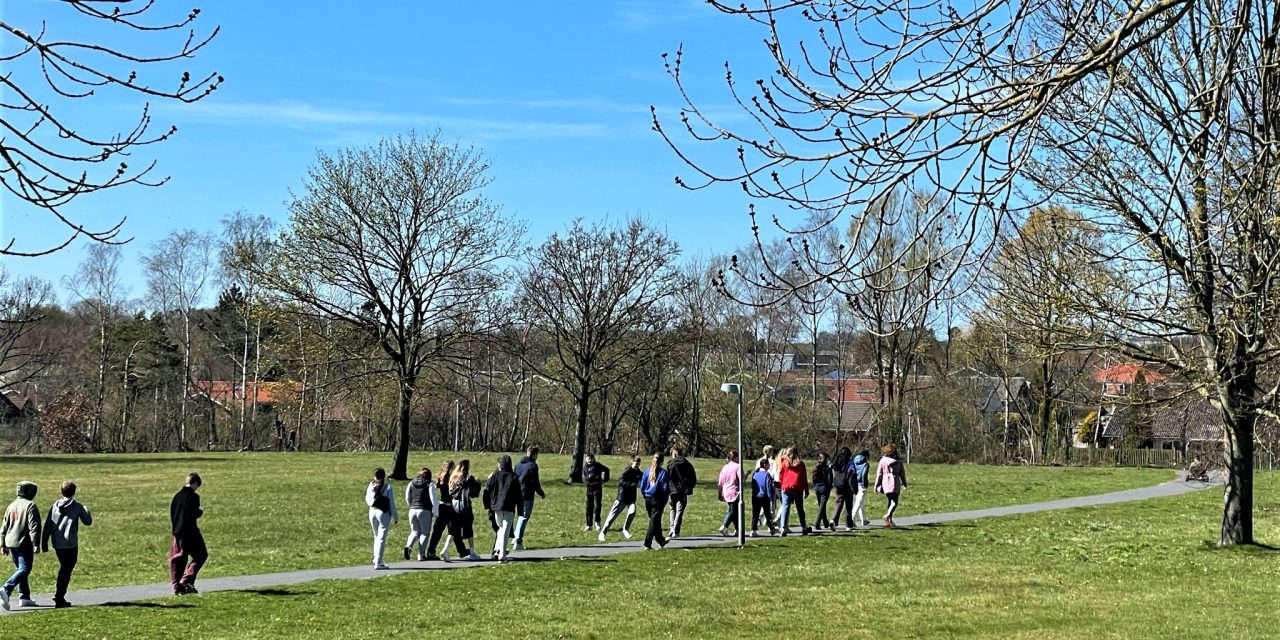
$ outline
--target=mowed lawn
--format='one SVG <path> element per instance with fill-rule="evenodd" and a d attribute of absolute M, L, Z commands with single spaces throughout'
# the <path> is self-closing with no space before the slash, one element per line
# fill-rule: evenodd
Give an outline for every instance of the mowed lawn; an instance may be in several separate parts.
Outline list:
<path fill-rule="evenodd" d="M 1256 548 L 1215 549 L 1220 492 L 1208 491 L 1135 503 L 923 527 L 864 531 L 851 535 L 754 540 L 742 551 L 731 546 L 635 553 L 600 559 L 480 566 L 466 570 L 414 572 L 364 581 L 323 581 L 277 589 L 210 594 L 123 607 L 90 607 L 7 618 L 2 623 L 5 638 L 447 638 L 635 638 L 820 637 L 843 638 L 1274 638 L 1276 603 L 1280 596 L 1280 552 Z M 1257 535 L 1261 541 L 1280 542 L 1280 474 L 1268 473 L 1257 477 Z"/>
<path fill-rule="evenodd" d="M 226 454 L 40 456 L 0 457 L 0 489 L 11 495 L 18 480 L 31 480 L 41 485 L 37 501 L 43 513 L 52 502 L 62 479 L 73 479 L 80 487 L 78 498 L 90 507 L 96 522 L 81 532 L 81 556 L 72 589 L 166 581 L 165 560 L 169 542 L 168 504 L 188 471 L 198 471 L 205 481 L 200 493 L 207 512 L 201 522 L 212 556 L 201 577 L 211 577 L 366 564 L 370 562 L 370 536 L 363 499 L 365 486 L 375 466 L 389 466 L 389 454 Z M 1172 478 L 1168 470 L 1130 469 L 1088 469 L 922 465 L 908 466 L 910 486 L 903 494 L 900 516 L 1038 501 L 1153 484 Z M 570 458 L 545 454 L 539 459 L 548 499 L 539 500 L 525 540 L 530 548 L 598 544 L 594 533 L 583 533 L 583 487 L 565 484 Z M 709 535 L 717 530 L 725 508 L 716 499 L 715 481 L 722 460 L 698 459 L 700 489 L 691 498 L 684 534 Z M 495 465 L 494 453 L 466 454 L 415 452 L 410 459 L 413 470 L 425 465 L 435 469 L 442 459 L 468 457 L 482 482 Z M 56 559 L 38 555 L 32 585 L 38 594 L 52 591 Z M 404 520 L 392 528 L 387 557 L 396 561 L 409 528 Z M 492 546 L 492 532 L 478 519 L 477 546 L 482 555 Z M 868 515 L 874 522 L 883 514 L 882 496 L 871 496 Z M 603 459 L 617 474 L 626 460 L 610 457 Z M 646 521 L 642 505 L 634 527 L 640 534 Z M 612 481 L 605 491 L 605 510 L 615 494 Z M 394 482 L 398 498 L 403 496 L 404 482 Z"/>

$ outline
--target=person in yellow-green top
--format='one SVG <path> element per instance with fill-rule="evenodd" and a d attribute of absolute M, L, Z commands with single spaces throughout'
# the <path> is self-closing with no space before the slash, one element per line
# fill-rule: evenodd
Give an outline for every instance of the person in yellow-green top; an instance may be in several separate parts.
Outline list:
<path fill-rule="evenodd" d="M 33 501 L 37 493 L 38 488 L 36 484 L 26 481 L 17 483 L 17 498 L 7 507 L 0 530 L 3 542 L 0 552 L 10 557 L 17 568 L 0 589 L 0 607 L 8 611 L 11 605 L 10 600 L 13 591 L 17 588 L 20 598 L 20 606 L 33 607 L 37 605 L 31 598 L 29 579 L 37 546 L 41 538 L 42 521 L 38 507 Z"/>

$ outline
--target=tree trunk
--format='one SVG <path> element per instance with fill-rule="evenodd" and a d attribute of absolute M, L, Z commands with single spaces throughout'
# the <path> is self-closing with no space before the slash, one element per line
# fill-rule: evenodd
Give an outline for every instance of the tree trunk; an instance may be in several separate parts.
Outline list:
<path fill-rule="evenodd" d="M 400 384 L 398 419 L 398 435 L 393 466 L 390 477 L 397 480 L 408 480 L 407 471 L 412 400 L 415 390 L 415 381 L 411 379 L 403 379 Z"/>
<path fill-rule="evenodd" d="M 1224 424 L 1225 460 L 1227 475 L 1224 497 L 1219 546 L 1250 544 L 1254 543 L 1252 526 L 1253 504 L 1253 484 L 1254 470 L 1253 466 L 1255 413 L 1237 405 L 1224 411 L 1226 419 Z"/>
<path fill-rule="evenodd" d="M 587 427 L 590 395 L 587 389 L 587 384 L 582 384 L 577 394 L 577 417 L 575 438 L 570 471 L 568 481 L 572 483 L 582 483 L 584 461 L 587 433 Z"/>

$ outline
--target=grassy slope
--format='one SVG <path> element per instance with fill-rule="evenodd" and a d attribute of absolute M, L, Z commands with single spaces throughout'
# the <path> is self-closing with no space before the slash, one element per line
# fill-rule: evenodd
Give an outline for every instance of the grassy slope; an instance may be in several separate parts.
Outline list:
<path fill-rule="evenodd" d="M 213 554 L 204 578 L 368 563 L 369 531 L 366 524 L 363 490 L 373 467 L 387 462 L 387 455 L 301 454 L 197 454 L 193 455 L 40 457 L 0 458 L 0 488 L 11 487 L 20 479 L 36 480 L 42 488 L 36 501 L 46 510 L 62 478 L 74 479 L 80 487 L 79 497 L 92 509 L 96 522 L 82 532 L 81 562 L 72 588 L 164 581 L 168 536 L 168 502 L 187 471 L 198 470 L 206 482 L 201 494 L 208 514 L 201 524 Z M 1152 484 L 1169 478 L 1168 471 L 912 465 L 900 515 L 934 512 L 1034 501 Z M 549 499 L 540 500 L 526 540 L 532 548 L 596 543 L 594 535 L 582 533 L 582 487 L 565 485 L 569 458 L 545 455 L 539 460 Z M 703 489 L 690 502 L 686 533 L 713 533 L 723 514 L 723 506 L 715 500 L 714 482 L 720 461 L 698 460 Z M 38 556 L 34 579 L 36 591 L 49 591 L 57 565 L 51 556 Z M 478 476 L 484 478 L 493 467 L 494 454 L 471 455 Z M 393 528 L 388 550 L 393 559 L 408 530 L 404 522 Z M 445 454 L 418 453 L 410 460 L 414 468 L 427 464 L 434 469 Z M 882 513 L 883 499 L 874 496 L 867 516 L 875 519 Z M 477 547 L 492 545 L 491 534 L 481 524 Z M 615 473 L 622 468 L 622 458 L 605 459 Z M 644 515 L 640 513 L 635 528 L 643 530 Z M 614 493 L 607 488 L 605 510 Z M 398 497 L 403 493 L 403 483 L 396 483 Z"/>
<path fill-rule="evenodd" d="M 785 628 L 793 615 L 792 638 L 827 632 L 830 637 L 875 638 L 1275 638 L 1273 614 L 1280 591 L 1280 551 L 1212 548 L 1219 497 L 1214 491 L 1139 503 L 906 530 L 875 530 L 852 535 L 753 542 L 745 551 L 731 547 L 632 554 L 603 560 L 485 566 L 461 571 L 413 573 L 365 581 L 323 581 L 271 592 L 214 594 L 154 603 L 151 608 L 87 608 L 4 620 L 5 637 L 107 638 L 195 637 L 213 638 L 340 637 L 653 637 L 703 638 L 755 635 Z M 1265 474 L 1258 478 L 1258 536 L 1265 541 L 1280 539 L 1280 474 Z"/>

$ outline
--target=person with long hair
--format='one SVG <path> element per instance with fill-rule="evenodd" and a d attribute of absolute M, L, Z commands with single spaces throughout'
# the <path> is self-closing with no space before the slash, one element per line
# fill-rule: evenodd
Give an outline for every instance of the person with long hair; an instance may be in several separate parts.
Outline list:
<path fill-rule="evenodd" d="M 367 487 L 365 501 L 368 507 L 368 517 L 373 535 L 372 553 L 374 569 L 380 570 L 388 568 L 384 561 L 385 545 L 391 521 L 398 523 L 398 516 L 392 487 L 386 479 L 386 474 L 383 468 L 379 467 L 373 471 L 373 478 Z"/>
<path fill-rule="evenodd" d="M 433 521 L 427 560 L 440 560 L 436 552 L 441 537 L 450 526 L 455 517 L 455 513 L 449 495 L 449 480 L 455 469 L 455 462 L 451 460 L 443 461 L 435 476 L 435 490 L 439 499 L 437 513 Z M 460 540 L 456 541 L 461 554 L 465 553 Z"/>
<path fill-rule="evenodd" d="M 853 511 L 853 497 L 855 493 L 854 484 L 851 480 L 850 471 L 852 452 L 848 446 L 841 448 L 833 457 L 830 465 L 832 473 L 832 482 L 836 497 L 829 525 L 830 531 L 835 531 L 842 511 L 845 513 L 845 531 L 854 528 Z"/>
<path fill-rule="evenodd" d="M 504 563 L 508 557 L 507 540 L 513 531 L 514 519 L 523 509 L 523 499 L 518 478 L 513 471 L 510 455 L 502 455 L 498 457 L 496 471 L 490 476 L 484 493 L 488 499 L 486 507 L 492 515 L 491 519 L 498 524 L 491 558 Z"/>
<path fill-rule="evenodd" d="M 656 540 L 660 547 L 665 547 L 668 541 L 663 535 L 662 528 L 662 518 L 667 504 L 669 493 L 668 473 L 663 467 L 663 453 L 654 453 L 650 466 L 641 477 L 641 491 L 645 498 L 646 508 L 650 520 L 646 533 L 644 544 L 646 549 L 653 550 L 652 544 Z"/>
<path fill-rule="evenodd" d="M 470 460 L 462 459 L 454 469 L 449 479 L 449 497 L 454 514 L 449 527 L 449 535 L 446 539 L 440 555 L 441 560 L 448 561 L 448 550 L 450 539 L 456 542 L 460 558 L 476 561 L 481 559 L 474 549 L 474 512 L 472 506 L 472 499 L 480 494 L 480 484 L 470 472 Z"/>
<path fill-rule="evenodd" d="M 812 475 L 812 488 L 817 500 L 818 514 L 815 520 L 815 527 L 821 529 L 835 526 L 827 517 L 827 506 L 833 483 L 833 474 L 825 453 L 819 452 Z"/>
<path fill-rule="evenodd" d="M 905 469 L 901 461 L 897 459 L 897 448 L 895 443 L 889 443 L 883 447 L 875 479 L 875 491 L 885 495 L 888 502 L 883 524 L 886 529 L 894 526 L 893 515 L 899 503 L 900 492 L 907 486 Z"/>
<path fill-rule="evenodd" d="M 808 495 L 809 489 L 806 466 L 799 456 L 797 448 L 793 446 L 785 449 L 779 458 L 778 482 L 782 491 L 781 535 L 785 537 L 789 534 L 789 519 L 791 507 L 795 506 L 800 521 L 801 535 L 808 535 L 811 531 L 807 524 L 804 508 L 804 502 Z"/>
<path fill-rule="evenodd" d="M 855 496 L 852 512 L 853 521 L 864 527 L 870 525 L 870 521 L 865 517 L 864 506 L 870 475 L 870 454 L 869 450 L 864 449 L 855 456 L 850 464 L 849 481 Z"/>

